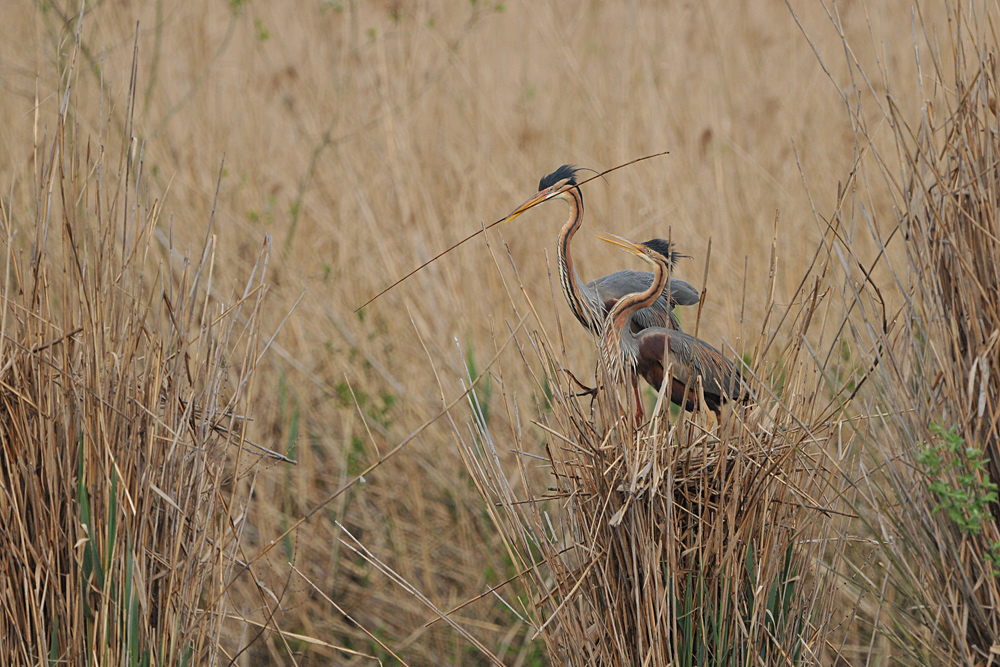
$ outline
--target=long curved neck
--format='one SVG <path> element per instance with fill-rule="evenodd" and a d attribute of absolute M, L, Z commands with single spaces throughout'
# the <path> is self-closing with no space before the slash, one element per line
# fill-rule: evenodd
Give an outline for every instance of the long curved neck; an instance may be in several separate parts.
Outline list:
<path fill-rule="evenodd" d="M 558 268 L 561 285 L 569 306 L 577 319 L 588 329 L 596 329 L 599 325 L 600 316 L 595 311 L 595 299 L 588 298 L 586 287 L 577 276 L 570 250 L 571 241 L 582 224 L 584 207 L 579 187 L 574 186 L 562 193 L 570 208 L 569 217 L 561 229 L 557 241 Z"/>
<path fill-rule="evenodd" d="M 652 283 L 645 291 L 632 293 L 622 297 L 608 313 L 607 320 L 610 324 L 610 331 L 624 339 L 633 340 L 637 337 L 631 327 L 630 318 L 637 311 L 652 305 L 657 299 L 667 284 L 669 267 L 664 259 L 657 255 L 655 259 L 655 264 Z"/>

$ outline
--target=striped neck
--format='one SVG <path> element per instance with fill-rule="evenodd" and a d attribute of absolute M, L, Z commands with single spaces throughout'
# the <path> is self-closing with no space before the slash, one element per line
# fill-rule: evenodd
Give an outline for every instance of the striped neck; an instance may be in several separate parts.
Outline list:
<path fill-rule="evenodd" d="M 609 312 L 606 320 L 609 324 L 609 330 L 604 338 L 606 343 L 613 345 L 611 349 L 620 350 L 621 354 L 631 358 L 634 365 L 638 352 L 638 340 L 631 326 L 631 316 L 638 311 L 653 304 L 664 289 L 668 280 L 668 266 L 663 258 L 654 254 L 655 264 L 652 283 L 646 291 L 631 293 L 621 298 Z"/>
<path fill-rule="evenodd" d="M 598 331 L 601 325 L 600 315 L 596 310 L 596 306 L 584 293 L 584 287 L 576 274 L 570 250 L 570 245 L 574 236 L 581 226 L 584 208 L 581 193 L 576 185 L 560 194 L 570 206 L 570 215 L 560 231 L 557 251 L 559 276 L 564 295 L 575 317 L 583 326 L 592 331 Z"/>

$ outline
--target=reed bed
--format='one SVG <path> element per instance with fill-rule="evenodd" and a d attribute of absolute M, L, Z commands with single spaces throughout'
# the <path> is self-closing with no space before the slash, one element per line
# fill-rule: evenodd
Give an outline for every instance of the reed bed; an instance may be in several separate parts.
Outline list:
<path fill-rule="evenodd" d="M 281 8 L 236 1 L 201 14 L 185 4 L 164 20 L 162 2 L 88 6 L 79 17 L 56 1 L 31 10 L 0 54 L 43 52 L 0 83 L 24 104 L 1 106 L 0 134 L 16 159 L 0 166 L 11 193 L 0 200 L 4 255 L 0 330 L 0 662 L 114 664 L 838 665 L 998 664 L 1000 413 L 1000 236 L 996 11 L 973 2 L 867 12 L 854 5 L 660 7 L 646 4 L 543 7 L 529 31 L 516 3 L 472 3 L 463 14 L 439 3 L 326 3 L 287 17 Z M 681 322 L 744 364 L 756 399 L 720 418 L 680 412 L 656 395 L 650 422 L 636 427 L 630 390 L 600 366 L 598 345 L 568 321 L 542 252 L 555 228 L 501 228 L 456 251 L 359 313 L 353 307 L 435 251 L 525 198 L 541 171 L 563 161 L 609 166 L 668 147 L 673 156 L 587 185 L 588 227 L 638 237 L 672 234 L 699 261 L 706 299 Z M 579 256 L 595 276 L 599 262 L 583 241 Z M 661 34 L 680 24 L 688 31 L 665 43 Z"/>
<path fill-rule="evenodd" d="M 264 586 L 249 600 L 230 588 L 238 578 L 256 581 L 255 570 L 242 546 L 257 473 L 269 453 L 247 439 L 257 363 L 266 346 L 260 335 L 260 310 L 264 296 L 269 242 L 263 243 L 255 268 L 243 283 L 223 286 L 212 280 L 218 248 L 208 220 L 204 246 L 188 254 L 172 244 L 172 226 L 161 218 L 162 199 L 146 185 L 142 146 L 129 132 L 103 127 L 91 137 L 74 120 L 75 102 L 71 85 L 80 53 L 78 41 L 68 61 L 58 116 L 35 118 L 41 132 L 36 142 L 33 221 L 21 219 L 5 205 L 0 212 L 4 247 L 0 344 L 0 578 L 0 629 L 2 664 L 208 665 L 229 659 L 222 642 L 242 608 L 265 623 L 277 600 Z"/>
<path fill-rule="evenodd" d="M 886 69 L 869 70 L 851 61 L 855 80 L 866 83 L 843 97 L 857 125 L 857 146 L 870 156 L 859 160 L 859 186 L 849 205 L 855 212 L 854 234 L 829 240 L 829 250 L 841 254 L 844 273 L 853 276 L 854 290 L 846 296 L 855 313 L 845 339 L 867 368 L 859 411 L 870 417 L 854 432 L 863 454 L 851 474 L 856 485 L 850 499 L 860 519 L 856 534 L 870 543 L 848 551 L 846 559 L 860 595 L 875 603 L 867 615 L 873 629 L 871 647 L 903 664 L 995 665 L 1000 638 L 1000 581 L 997 483 L 1000 479 L 998 364 L 1000 360 L 1000 233 L 998 188 L 1000 145 L 998 137 L 995 9 L 970 3 L 950 4 L 947 31 L 928 24 L 918 12 L 912 17 L 919 68 L 916 81 L 896 81 Z M 874 190 L 893 194 L 896 215 L 873 215 L 864 209 L 864 198 Z M 895 90 L 907 85 L 918 86 L 925 101 L 919 109 L 899 106 Z M 881 251 L 865 266 L 855 261 L 862 237 Z M 889 145 L 876 139 L 875 125 L 892 128 Z M 873 94 L 882 86 L 889 94 Z"/>
<path fill-rule="evenodd" d="M 815 216 L 823 236 L 791 305 L 784 310 L 769 301 L 763 327 L 748 357 L 759 401 L 752 409 L 734 411 L 720 424 L 665 411 L 661 395 L 651 424 L 635 429 L 625 391 L 598 369 L 603 385 L 595 397 L 580 398 L 578 384 L 566 381 L 565 359 L 542 329 L 525 336 L 524 357 L 552 398 L 525 409 L 513 392 L 503 394 L 516 428 L 499 438 L 480 418 L 473 433 L 455 431 L 468 466 L 518 569 L 520 611 L 558 664 L 768 665 L 873 663 L 989 665 L 997 661 L 1000 552 L 998 365 L 1000 361 L 1000 249 L 996 39 L 991 12 L 961 3 L 951 8 L 946 49 L 920 15 L 914 14 L 918 75 L 926 101 L 919 113 L 901 109 L 893 92 L 900 85 L 886 68 L 867 69 L 856 42 L 844 38 L 850 85 L 836 81 L 855 129 L 856 166 L 839 187 L 833 214 Z M 545 430 L 545 456 L 539 463 L 522 440 L 525 419 Z M 519 460 L 514 478 L 500 464 L 507 440 Z M 871 204 L 888 193 L 896 203 L 892 214 Z M 880 138 L 879 124 L 894 130 Z"/>
<path fill-rule="evenodd" d="M 267 266 L 268 298 L 254 316 L 268 339 L 281 328 L 253 375 L 257 396 L 245 426 L 251 440 L 298 462 L 223 469 L 234 476 L 260 471 L 244 506 L 243 546 L 256 578 L 243 574 L 228 589 L 230 618 L 218 630 L 220 648 L 240 664 L 393 664 L 487 664 L 486 651 L 507 665 L 544 664 L 550 660 L 535 631 L 486 591 L 516 573 L 467 473 L 446 419 L 431 421 L 459 393 L 465 363 L 476 372 L 479 407 L 494 434 L 507 430 L 510 416 L 497 400 L 499 386 L 527 401 L 541 370 L 518 359 L 513 341 L 494 362 L 490 333 L 511 311 L 498 275 L 484 264 L 485 248 L 468 243 L 356 315 L 352 310 L 393 279 L 526 197 L 542 174 L 565 161 L 600 169 L 667 149 L 671 155 L 617 173 L 587 189 L 588 225 L 638 239 L 675 233 L 698 275 L 711 237 L 713 268 L 700 333 L 714 344 L 736 331 L 741 317 L 758 331 L 769 289 L 767 260 L 775 209 L 782 210 L 780 234 L 817 242 L 796 167 L 827 185 L 843 174 L 851 157 L 840 142 L 845 121 L 816 77 L 820 71 L 783 5 L 608 3 L 593 4 L 330 2 L 301 2 L 293 13 L 275 3 L 142 1 L 80 4 L 57 0 L 4 8 L 8 34 L 0 43 L 0 143 L 3 201 L 17 249 L 28 263 L 35 229 L 41 159 L 68 85 L 73 89 L 67 123 L 82 164 L 102 164 L 104 182 L 128 183 L 131 204 L 161 200 L 138 299 L 154 316 L 162 304 L 156 286 L 183 279 L 181 255 L 200 267 L 204 240 L 215 235 L 210 308 L 237 300 L 219 296 L 254 273 L 265 232 L 278 240 Z M 563 303 L 545 300 L 545 257 L 559 220 L 539 212 L 504 231 L 540 316 L 525 326 L 555 332 Z M 773 287 L 776 303 L 788 304 L 808 261 L 795 249 L 782 252 Z M 576 256 L 588 277 L 620 269 L 624 259 L 581 237 Z M 592 362 L 594 347 L 568 328 L 553 349 L 577 375 Z M 60 275 L 64 231 L 54 222 L 49 229 L 51 275 Z M 524 423 L 525 451 L 544 456 L 544 442 Z M 97 224 L 92 200 L 67 214 Z M 518 457 L 500 446 L 501 465 L 516 476 Z M 868 31 L 857 11 L 845 21 L 852 35 Z M 822 211 L 835 197 L 832 186 L 816 197 Z M 208 293 L 204 269 L 193 312 Z M 323 507 L 321 503 L 363 473 L 364 477 Z M 116 165 L 93 158 L 102 143 Z M 456 337 L 463 346 L 461 361 L 452 356 Z M 229 354 L 226 373 L 242 371 Z M 113 229 L 125 229 L 121 207 Z"/>

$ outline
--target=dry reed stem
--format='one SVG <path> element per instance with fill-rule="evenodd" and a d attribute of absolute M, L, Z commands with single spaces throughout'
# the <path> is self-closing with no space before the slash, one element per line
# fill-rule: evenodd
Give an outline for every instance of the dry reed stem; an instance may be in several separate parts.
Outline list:
<path fill-rule="evenodd" d="M 891 655 L 902 664 L 991 665 L 1000 644 L 1000 592 L 996 564 L 1000 549 L 996 484 L 1000 480 L 999 379 L 991 370 L 1000 367 L 1000 314 L 997 296 L 1000 280 L 997 168 L 1000 152 L 998 136 L 995 8 L 962 2 L 949 6 L 948 30 L 940 37 L 919 11 L 912 15 L 917 84 L 924 99 L 920 110 L 901 105 L 896 91 L 909 83 L 893 79 L 883 66 L 870 71 L 852 55 L 856 43 L 843 38 L 852 78 L 863 86 L 841 90 L 854 123 L 861 186 L 846 202 L 857 213 L 849 231 L 829 240 L 828 249 L 840 257 L 840 269 L 851 289 L 844 297 L 853 310 L 845 334 L 845 349 L 856 350 L 866 368 L 860 410 L 872 419 L 849 423 L 858 447 L 854 462 L 842 471 L 856 489 L 848 501 L 860 517 L 850 532 L 863 539 L 850 541 L 836 559 L 846 581 L 872 602 L 860 611 L 873 628 L 866 646 L 870 656 Z M 862 206 L 875 190 L 893 195 L 895 215 L 879 214 Z M 877 125 L 893 129 L 888 142 L 875 140 Z M 878 251 L 869 267 L 860 263 L 868 245 Z"/>

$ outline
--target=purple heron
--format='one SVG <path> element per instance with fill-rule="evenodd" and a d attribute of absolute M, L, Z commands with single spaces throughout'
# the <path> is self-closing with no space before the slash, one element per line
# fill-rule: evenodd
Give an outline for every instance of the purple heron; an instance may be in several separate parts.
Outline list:
<path fill-rule="evenodd" d="M 666 370 L 664 364 L 672 366 L 669 394 L 671 402 L 689 411 L 697 410 L 698 403 L 694 388 L 696 378 L 701 377 L 705 404 L 720 418 L 722 404 L 734 399 L 746 402 L 752 400 L 752 395 L 738 368 L 717 349 L 687 333 L 662 327 L 651 327 L 635 332 L 628 324 L 634 313 L 654 302 L 667 283 L 671 260 L 647 244 L 640 244 L 615 236 L 602 237 L 602 239 L 630 252 L 654 267 L 653 282 L 646 290 L 621 297 L 608 313 L 602 345 L 606 357 L 618 368 L 615 357 L 623 364 L 627 364 L 657 390 L 661 388 Z M 641 403 L 637 407 L 641 416 Z"/>

